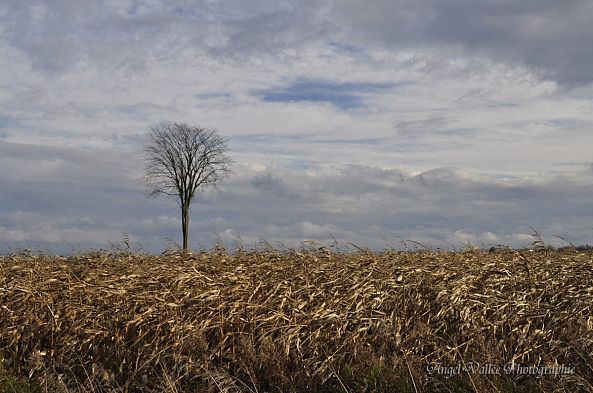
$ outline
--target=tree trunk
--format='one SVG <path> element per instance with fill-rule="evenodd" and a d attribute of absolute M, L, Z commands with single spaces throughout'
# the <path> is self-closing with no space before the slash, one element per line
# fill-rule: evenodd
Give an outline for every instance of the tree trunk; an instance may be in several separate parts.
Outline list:
<path fill-rule="evenodd" d="M 184 253 L 188 251 L 188 243 L 189 221 L 189 206 L 184 205 L 183 207 L 182 205 L 182 222 L 183 244 L 183 251 Z"/>

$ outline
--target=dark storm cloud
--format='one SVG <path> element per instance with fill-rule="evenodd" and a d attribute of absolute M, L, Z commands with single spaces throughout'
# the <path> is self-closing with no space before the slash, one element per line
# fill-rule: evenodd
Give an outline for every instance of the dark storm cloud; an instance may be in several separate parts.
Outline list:
<path fill-rule="evenodd" d="M 535 1 L 510 0 L 504 1 L 483 1 L 461 0 L 446 1 L 434 0 L 380 0 L 371 4 L 355 0 L 347 0 L 334 3 L 336 12 L 344 18 L 346 24 L 352 28 L 353 37 L 366 37 L 369 44 L 380 42 L 384 45 L 415 49 L 430 48 L 437 50 L 443 46 L 443 50 L 459 48 L 465 49 L 470 56 L 486 55 L 496 62 L 500 61 L 521 64 L 539 73 L 544 77 L 553 79 L 571 87 L 593 82 L 593 73 L 590 66 L 593 62 L 593 24 L 589 23 L 593 11 L 593 3 L 587 0 L 557 1 L 553 0 Z"/>
<path fill-rule="evenodd" d="M 283 197 L 287 196 L 288 192 L 285 185 L 281 179 L 277 177 L 273 177 L 271 173 L 259 173 L 252 179 L 251 184 L 257 189 L 264 193 L 273 195 L 279 197 Z"/>

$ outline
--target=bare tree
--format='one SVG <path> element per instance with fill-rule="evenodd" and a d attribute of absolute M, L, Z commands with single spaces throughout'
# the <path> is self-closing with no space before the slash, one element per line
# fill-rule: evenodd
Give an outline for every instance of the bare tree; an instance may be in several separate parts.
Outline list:
<path fill-rule="evenodd" d="M 227 154 L 227 141 L 213 129 L 203 128 L 185 123 L 177 123 L 163 122 L 152 126 L 149 130 L 149 143 L 144 147 L 145 157 L 145 182 L 151 196 L 163 195 L 175 198 L 181 209 L 181 215 L 183 238 L 183 252 L 188 251 L 189 212 L 192 201 L 197 192 L 207 189 L 217 188 L 226 177 L 230 176 L 232 161 Z"/>

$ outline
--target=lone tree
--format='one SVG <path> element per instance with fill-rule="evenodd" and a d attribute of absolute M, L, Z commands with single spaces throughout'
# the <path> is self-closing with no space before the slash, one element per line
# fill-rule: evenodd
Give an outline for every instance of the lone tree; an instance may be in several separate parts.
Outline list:
<path fill-rule="evenodd" d="M 232 161 L 227 154 L 227 141 L 214 129 L 203 128 L 185 123 L 162 122 L 153 126 L 149 129 L 149 143 L 144 147 L 145 157 L 145 180 L 150 196 L 165 195 L 176 199 L 181 209 L 181 215 L 183 238 L 183 251 L 188 252 L 189 213 L 190 205 L 197 192 L 207 189 L 216 189 L 224 179 L 230 175 Z"/>

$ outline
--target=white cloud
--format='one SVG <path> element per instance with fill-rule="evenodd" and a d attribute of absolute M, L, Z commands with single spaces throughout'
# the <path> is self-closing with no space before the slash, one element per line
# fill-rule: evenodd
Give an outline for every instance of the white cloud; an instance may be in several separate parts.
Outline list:
<path fill-rule="evenodd" d="M 217 234 L 229 240 L 238 232 L 251 242 L 261 238 L 295 245 L 309 236 L 329 240 L 329 234 L 357 244 L 381 247 L 397 238 L 454 245 L 467 241 L 479 243 L 523 243 L 531 225 L 550 235 L 568 236 L 576 242 L 590 242 L 591 158 L 592 132 L 589 26 L 584 19 L 591 6 L 582 2 L 526 4 L 511 1 L 487 5 L 462 2 L 407 1 L 379 2 L 372 7 L 360 2 L 270 1 L 109 1 L 99 2 L 64 0 L 36 3 L 8 0 L 0 5 L 0 190 L 1 207 L 0 243 L 26 239 L 54 245 L 74 239 L 90 246 L 127 230 L 142 239 L 148 248 L 159 249 L 165 238 L 178 236 L 175 205 L 172 201 L 145 201 L 142 188 L 134 182 L 142 172 L 141 149 L 146 128 L 161 120 L 191 121 L 216 128 L 228 138 L 239 172 L 220 195 L 199 201 L 192 229 L 199 244 L 211 243 Z M 39 224 L 13 218 L 10 214 L 33 214 Z M 268 101 L 261 92 L 286 92 Z M 389 89 L 363 89 L 367 86 L 394 86 Z M 91 218 L 93 229 L 78 218 Z M 302 81 L 312 81 L 331 95 Z"/>

